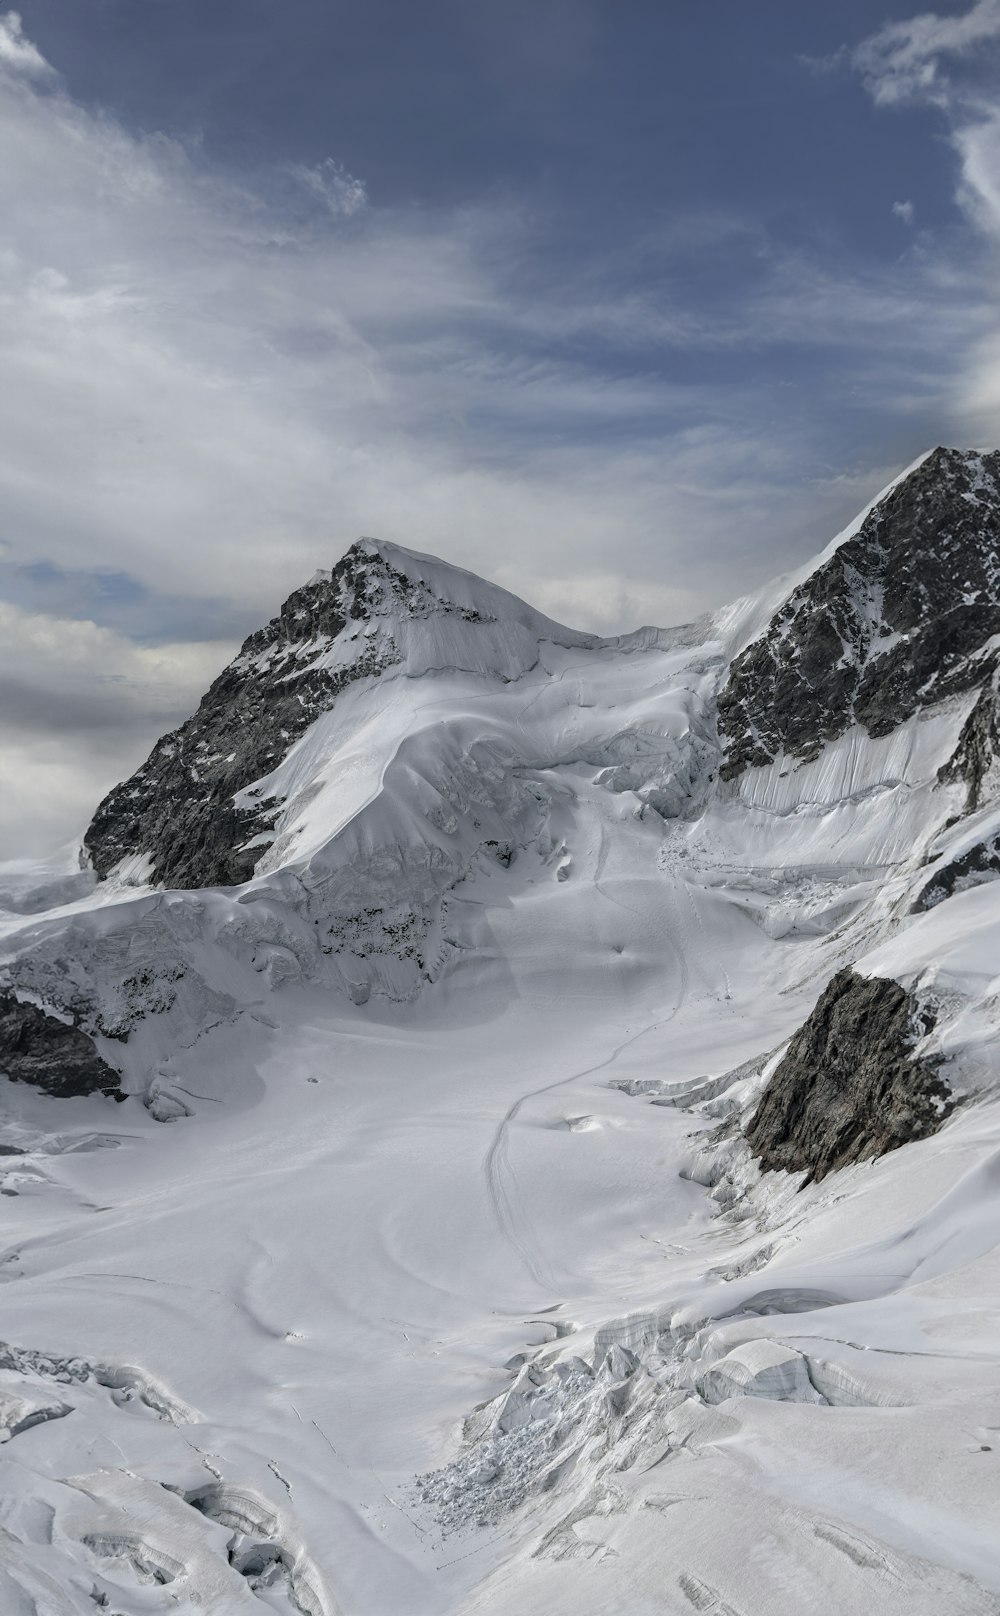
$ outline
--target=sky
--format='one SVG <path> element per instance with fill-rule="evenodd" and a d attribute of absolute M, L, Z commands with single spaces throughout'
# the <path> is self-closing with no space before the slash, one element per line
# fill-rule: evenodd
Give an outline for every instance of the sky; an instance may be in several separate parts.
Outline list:
<path fill-rule="evenodd" d="M 901 468 L 935 444 L 1000 444 L 1000 0 L 918 11 L 894 0 L 842 0 L 824 7 L 786 0 L 281 0 L 0 0 L 0 857 L 38 856 L 80 835 L 98 799 L 186 714 L 238 644 L 296 586 L 365 533 L 433 552 L 490 577 L 561 620 L 606 632 L 685 620 L 807 560 Z"/>

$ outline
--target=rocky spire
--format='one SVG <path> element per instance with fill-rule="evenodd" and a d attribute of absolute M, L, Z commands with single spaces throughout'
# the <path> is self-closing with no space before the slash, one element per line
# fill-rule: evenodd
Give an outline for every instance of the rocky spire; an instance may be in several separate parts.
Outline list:
<path fill-rule="evenodd" d="M 988 643 L 1000 630 L 1000 451 L 986 454 L 937 448 L 883 498 L 860 524 L 791 594 L 760 637 L 736 658 L 718 702 L 720 729 L 726 752 L 722 778 L 731 778 L 750 766 L 770 764 L 781 753 L 806 760 L 856 722 L 874 736 L 885 735 L 922 707 L 986 683 L 996 660 Z"/>

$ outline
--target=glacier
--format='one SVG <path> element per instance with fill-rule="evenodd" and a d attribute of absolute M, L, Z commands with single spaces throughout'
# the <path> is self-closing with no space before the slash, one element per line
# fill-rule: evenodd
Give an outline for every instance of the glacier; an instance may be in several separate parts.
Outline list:
<path fill-rule="evenodd" d="M 1000 1374 L 1000 749 L 995 721 L 1000 621 L 1000 457 L 939 449 L 903 473 L 814 563 L 693 624 L 604 639 L 561 627 L 487 581 L 397 545 L 364 539 L 298 591 L 220 675 L 200 710 L 102 803 L 83 841 L 41 863 L 0 867 L 0 1000 L 18 1007 L 19 1049 L 0 1047 L 0 1610 L 17 1615 L 279 1612 L 326 1616 L 788 1615 L 833 1610 L 913 1616 L 999 1612 Z M 820 1078 L 834 1084 L 858 1148 L 847 1164 L 812 1171 Z M 123 1094 L 49 1087 L 68 1038 L 86 1042 Z M 877 1086 L 851 1091 L 849 1076 L 891 1043 L 899 1126 L 888 1149 Z M 756 1146 L 778 1094 L 795 1169 L 765 1169 Z M 832 983 L 849 993 L 840 1020 L 816 1028 Z M 907 1131 L 905 1107 L 932 1073 L 923 1125 Z M 832 1035 L 849 1081 L 819 1070 Z"/>

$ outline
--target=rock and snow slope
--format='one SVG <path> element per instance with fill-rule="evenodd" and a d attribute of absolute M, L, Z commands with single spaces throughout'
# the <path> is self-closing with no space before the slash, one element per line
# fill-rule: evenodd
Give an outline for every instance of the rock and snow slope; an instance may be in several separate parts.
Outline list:
<path fill-rule="evenodd" d="M 0 1610 L 22 1613 L 307 1611 L 312 1616 L 448 1616 L 533 1611 L 798 1616 L 804 1611 L 1000 1613 L 997 1162 L 1000 1157 L 1000 773 L 995 762 L 1000 494 L 997 457 L 937 451 L 897 482 L 811 569 L 690 627 L 604 640 L 563 629 L 484 581 L 403 549 L 363 539 L 247 642 L 192 718 L 99 807 L 79 865 L 0 872 L 1 1193 Z"/>
<path fill-rule="evenodd" d="M 558 626 L 501 589 L 421 555 L 364 538 L 329 572 L 321 572 L 287 600 L 276 618 L 246 641 L 235 661 L 220 675 L 191 719 L 160 741 L 144 768 L 102 802 L 84 840 L 94 867 L 103 877 L 127 855 L 151 855 L 151 874 L 173 886 L 192 887 L 238 882 L 252 874 L 283 795 L 280 782 L 267 777 L 345 688 L 392 670 L 412 678 L 447 670 L 507 682 L 517 680 L 538 663 L 541 641 L 576 648 L 594 643 L 592 638 Z"/>

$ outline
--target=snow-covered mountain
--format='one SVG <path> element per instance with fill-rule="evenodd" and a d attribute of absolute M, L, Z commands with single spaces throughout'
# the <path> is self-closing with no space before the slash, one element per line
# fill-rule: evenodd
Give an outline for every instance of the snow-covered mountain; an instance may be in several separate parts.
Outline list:
<path fill-rule="evenodd" d="M 435 559 L 366 538 L 296 592 L 218 677 L 195 715 L 99 806 L 77 859 L 0 871 L 0 1174 L 4 1319 L 0 1380 L 0 1611 L 306 1611 L 312 1616 L 607 1612 L 800 1616 L 803 1610 L 1000 1613 L 1000 1553 L 996 1550 L 1000 1093 L 1000 455 L 938 450 L 907 471 L 812 565 L 693 625 L 605 639 L 562 628 L 495 586 Z"/>
<path fill-rule="evenodd" d="M 280 766 L 291 748 L 350 686 L 393 672 L 413 679 L 442 671 L 469 674 L 504 682 L 516 681 L 537 664 L 543 640 L 567 647 L 590 647 L 594 638 L 561 628 L 501 589 L 428 557 L 362 538 L 330 572 L 321 571 L 286 601 L 277 617 L 247 640 L 235 661 L 218 677 L 192 719 L 160 742 L 142 770 L 102 802 L 84 840 L 94 868 L 102 877 L 129 855 L 149 855 L 154 877 L 179 888 L 234 883 L 250 878 L 273 834 L 269 829 L 289 794 Z"/>

